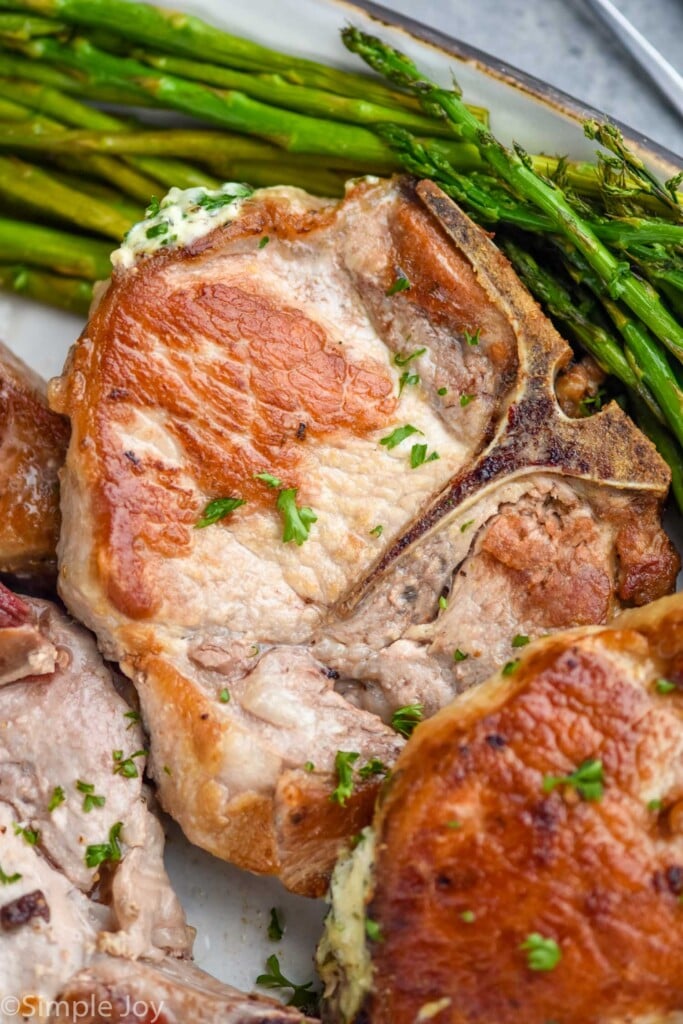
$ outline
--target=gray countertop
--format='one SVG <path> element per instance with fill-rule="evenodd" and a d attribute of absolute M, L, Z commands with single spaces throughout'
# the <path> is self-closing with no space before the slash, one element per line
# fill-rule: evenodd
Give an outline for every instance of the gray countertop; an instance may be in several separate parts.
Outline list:
<path fill-rule="evenodd" d="M 411 17 L 483 50 L 526 72 L 546 81 L 632 127 L 678 154 L 683 154 L 683 121 L 627 53 L 593 17 L 582 0 L 377 0 L 387 8 Z M 683 71 L 683 0 L 615 0 L 616 5 L 679 71 Z"/>

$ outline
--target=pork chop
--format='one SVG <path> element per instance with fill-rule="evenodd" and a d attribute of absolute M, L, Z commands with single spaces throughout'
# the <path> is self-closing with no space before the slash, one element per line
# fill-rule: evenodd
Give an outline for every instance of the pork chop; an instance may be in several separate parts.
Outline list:
<path fill-rule="evenodd" d="M 652 446 L 614 403 L 590 419 L 572 420 L 557 405 L 552 381 L 571 353 L 486 236 L 430 183 L 368 179 L 352 185 L 342 203 L 327 202 L 288 188 L 264 189 L 248 197 L 197 190 L 174 194 L 119 250 L 113 279 L 51 393 L 52 407 L 71 419 L 72 437 L 62 481 L 63 530 L 60 543 L 60 590 L 70 609 L 96 632 L 102 649 L 135 681 L 151 736 L 151 766 L 164 805 L 194 843 L 252 870 L 279 874 L 290 889 L 321 893 L 340 841 L 367 821 L 381 774 L 404 742 L 389 723 L 399 707 L 417 702 L 430 714 L 509 657 L 517 637 L 610 618 L 625 607 L 671 590 L 678 562 L 658 520 L 669 473 Z M 341 776 L 355 769 L 354 792 Z M 186 245 L 161 244 L 178 236 Z"/>
<path fill-rule="evenodd" d="M 48 409 L 45 393 L 45 382 L 0 342 L 0 573 L 11 574 L 23 579 L 38 577 L 42 580 L 50 579 L 53 587 L 56 570 L 56 544 L 59 531 L 59 508 L 58 473 L 63 461 L 68 440 L 68 422 Z"/>
<path fill-rule="evenodd" d="M 445 1024 L 539 1024 L 553 1019 L 568 1024 L 676 1024 L 683 1013 L 683 594 L 626 612 L 609 627 L 586 627 L 537 641 L 523 653 L 514 673 L 501 673 L 467 693 L 418 729 L 400 757 L 374 822 L 350 859 L 338 867 L 332 887 L 333 903 L 319 957 L 328 988 L 323 1018 L 329 1024 L 413 1024 L 419 1020 Z"/>
<path fill-rule="evenodd" d="M 162 827 L 148 806 L 148 793 L 142 782 L 145 742 L 138 716 L 118 693 L 91 637 L 48 602 L 19 598 L 0 584 L 0 663 L 12 660 L 15 680 L 0 686 L 0 997 L 0 1017 L 9 1019 L 16 1004 L 18 1017 L 83 1021 L 87 1007 L 96 1021 L 145 1020 L 150 1024 L 243 1024 L 260 1021 L 276 1024 L 295 1024 L 304 1020 L 300 1012 L 220 984 L 187 962 L 193 939 L 164 869 Z M 21 673 L 17 633 L 22 628 L 26 655 Z M 34 650 L 43 650 L 43 660 L 37 663 Z M 130 1012 L 144 1005 L 147 1015 Z M 33 647 L 25 640 L 33 633 Z"/>

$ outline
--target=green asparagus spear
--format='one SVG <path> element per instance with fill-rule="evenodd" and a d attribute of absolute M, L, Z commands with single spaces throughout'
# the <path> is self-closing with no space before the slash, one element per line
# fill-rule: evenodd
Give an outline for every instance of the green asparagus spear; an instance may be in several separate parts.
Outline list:
<path fill-rule="evenodd" d="M 204 60 L 230 67 L 259 72 L 278 72 L 291 83 L 322 89 L 345 96 L 353 96 L 383 105 L 393 105 L 400 94 L 367 76 L 338 70 L 310 60 L 290 56 L 230 34 L 191 15 L 126 0 L 6 0 L 4 7 L 58 19 L 71 25 L 103 29 L 131 40 L 173 53 L 193 58 L 200 54 Z"/>
<path fill-rule="evenodd" d="M 155 105 L 151 99 L 140 96 L 138 92 L 130 89 L 91 85 L 81 80 L 76 76 L 39 62 L 25 58 L 7 50 L 0 44 L 0 76 L 7 78 L 15 77 L 24 80 L 29 80 L 53 87 L 65 93 L 72 93 L 96 101 L 125 105 L 150 106 Z"/>
<path fill-rule="evenodd" d="M 455 92 L 442 89 L 421 74 L 411 60 L 375 38 L 352 28 L 347 28 L 342 33 L 345 44 L 353 52 L 357 53 L 373 68 L 399 84 L 411 88 L 420 98 L 426 111 L 432 112 L 436 106 L 458 127 L 463 139 L 476 145 L 482 157 L 518 196 L 548 216 L 555 230 L 570 240 L 583 255 L 600 278 L 609 295 L 624 302 L 678 359 L 683 361 L 683 327 L 662 303 L 655 289 L 635 276 L 627 263 L 616 258 L 578 214 L 559 188 L 534 172 L 527 156 L 519 149 L 508 151 L 467 109 Z"/>
<path fill-rule="evenodd" d="M 48 35 L 63 35 L 65 31 L 65 26 L 63 22 L 17 14 L 13 14 L 0 12 L 0 37 L 22 40 L 28 40 L 37 36 Z"/>
<path fill-rule="evenodd" d="M 0 263 L 24 263 L 47 268 L 64 275 L 78 277 L 93 281 L 107 278 L 111 274 L 110 243 L 22 221 L 0 217 Z"/>
<path fill-rule="evenodd" d="M 131 225 L 131 221 L 108 203 L 68 188 L 39 168 L 14 158 L 0 157 L 0 194 L 20 201 L 74 223 L 80 227 L 85 227 L 117 240 L 121 238 Z"/>
<path fill-rule="evenodd" d="M 27 44 L 18 44 L 26 54 L 36 59 L 45 60 L 77 70 L 89 82 L 107 86 L 134 88 L 141 96 L 152 96 L 158 103 L 236 131 L 254 134 L 271 141 L 291 152 L 319 154 L 333 158 L 337 155 L 372 165 L 375 161 L 385 162 L 390 153 L 389 147 L 372 132 L 364 127 L 314 118 L 267 105 L 237 92 L 223 92 L 169 75 L 161 74 L 132 59 L 122 58 L 97 50 L 82 38 L 64 45 L 53 38 L 42 38 Z M 433 142 L 461 165 L 469 160 L 469 166 L 480 166 L 481 162 L 475 148 L 444 140 Z"/>
<path fill-rule="evenodd" d="M 88 312 L 92 298 L 93 287 L 90 281 L 72 277 L 63 277 L 20 264 L 9 265 L 0 263 L 0 288 L 17 293 L 46 304 L 85 316 Z"/>

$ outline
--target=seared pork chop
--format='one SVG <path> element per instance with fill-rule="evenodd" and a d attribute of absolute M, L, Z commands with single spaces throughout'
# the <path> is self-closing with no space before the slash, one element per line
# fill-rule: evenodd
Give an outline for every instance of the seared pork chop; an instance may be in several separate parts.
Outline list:
<path fill-rule="evenodd" d="M 292 1024 L 302 1020 L 302 1013 L 224 986 L 181 959 L 190 955 L 192 937 L 163 867 L 164 836 L 159 822 L 147 807 L 147 793 L 142 783 L 145 741 L 136 715 L 119 695 L 89 635 L 48 602 L 19 598 L 0 584 L 0 661 L 14 664 L 13 681 L 0 686 L 0 994 L 4 999 L 0 1017 L 15 999 L 19 1017 L 84 1021 L 85 1005 L 99 1022 L 143 1020 L 130 1007 L 148 1007 L 147 1024 L 241 1024 L 253 1021 Z M 26 652 L 22 672 L 19 665 L 20 650 Z"/>
<path fill-rule="evenodd" d="M 59 529 L 58 473 L 63 461 L 68 440 L 68 422 L 48 409 L 45 394 L 45 385 L 41 378 L 0 343 L 0 572 L 25 577 L 51 578 L 53 586 L 56 569 L 56 545 Z"/>
<path fill-rule="evenodd" d="M 537 641 L 523 653 L 515 672 L 499 675 L 463 695 L 417 730 L 398 761 L 373 823 L 351 858 L 338 866 L 332 886 L 332 907 L 318 957 L 328 986 L 323 1019 L 331 1024 L 411 1024 L 422 1021 L 451 1024 L 537 1024 L 553 1020 L 571 1024 L 677 1024 L 683 1013 L 683 594 L 625 613 L 609 627 L 587 627 Z"/>
<path fill-rule="evenodd" d="M 217 209 L 212 231 L 135 259 L 128 242 L 115 259 L 119 266 L 50 397 L 54 408 L 71 419 L 72 437 L 62 481 L 64 526 L 60 544 L 60 590 L 70 609 L 97 633 L 102 649 L 135 680 L 151 735 L 151 765 L 163 801 L 193 842 L 253 870 L 276 873 L 296 892 L 321 893 L 340 840 L 367 821 L 383 764 L 391 764 L 403 741 L 388 723 L 398 707 L 419 701 L 430 714 L 512 655 L 516 634 L 533 635 L 576 624 L 607 621 L 629 603 L 639 603 L 671 590 L 678 562 L 658 522 L 669 473 L 653 448 L 615 404 L 590 419 L 570 420 L 558 408 L 552 380 L 571 354 L 490 241 L 434 185 L 372 180 L 354 184 L 341 204 L 323 201 L 289 188 L 265 189 L 243 200 L 186 193 L 180 206 L 166 206 L 134 236 L 157 241 Z M 337 752 L 355 753 L 355 792 L 335 791 Z"/>

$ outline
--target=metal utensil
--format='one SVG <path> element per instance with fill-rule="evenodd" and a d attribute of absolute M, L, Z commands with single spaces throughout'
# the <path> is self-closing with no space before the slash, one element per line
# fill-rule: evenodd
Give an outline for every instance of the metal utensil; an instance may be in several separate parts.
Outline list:
<path fill-rule="evenodd" d="M 658 87 L 668 102 L 683 117 L 683 77 L 662 55 L 633 25 L 617 8 L 610 0 L 584 0 L 597 16 L 613 33 Z"/>

